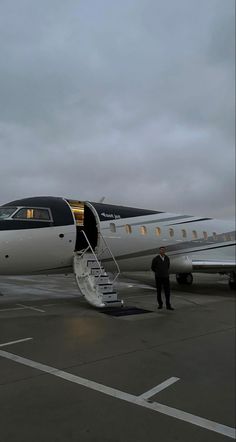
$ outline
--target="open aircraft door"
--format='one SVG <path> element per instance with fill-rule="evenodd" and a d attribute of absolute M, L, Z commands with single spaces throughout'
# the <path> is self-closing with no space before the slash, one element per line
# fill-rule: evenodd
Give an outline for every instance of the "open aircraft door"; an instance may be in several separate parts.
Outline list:
<path fill-rule="evenodd" d="M 99 230 L 99 218 L 97 213 L 94 207 L 88 202 L 84 202 L 71 200 L 67 200 L 69 204 L 74 216 L 76 225 L 76 233 L 77 233 L 76 237 L 75 252 L 80 251 L 89 246 L 83 232 L 85 233 L 93 250 L 95 250 L 98 244 Z"/>

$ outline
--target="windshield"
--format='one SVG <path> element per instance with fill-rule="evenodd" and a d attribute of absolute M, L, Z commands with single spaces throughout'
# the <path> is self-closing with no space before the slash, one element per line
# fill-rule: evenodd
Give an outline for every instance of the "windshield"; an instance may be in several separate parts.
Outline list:
<path fill-rule="evenodd" d="M 6 219 L 8 218 L 16 211 L 17 207 L 0 207 L 0 219 Z"/>
<path fill-rule="evenodd" d="M 20 208 L 13 217 L 15 219 L 28 220 L 51 221 L 51 217 L 50 214 L 49 209 L 41 208 Z"/>

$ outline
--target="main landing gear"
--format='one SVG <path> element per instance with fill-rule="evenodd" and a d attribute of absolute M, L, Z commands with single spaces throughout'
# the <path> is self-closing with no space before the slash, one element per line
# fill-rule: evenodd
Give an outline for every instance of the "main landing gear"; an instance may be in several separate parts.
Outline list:
<path fill-rule="evenodd" d="M 193 282 L 193 277 L 192 273 L 179 273 L 177 274 L 176 275 L 176 279 L 179 285 L 180 284 L 191 285 Z"/>
<path fill-rule="evenodd" d="M 231 272 L 229 275 L 229 287 L 231 290 L 235 290 L 236 288 L 236 272 Z"/>

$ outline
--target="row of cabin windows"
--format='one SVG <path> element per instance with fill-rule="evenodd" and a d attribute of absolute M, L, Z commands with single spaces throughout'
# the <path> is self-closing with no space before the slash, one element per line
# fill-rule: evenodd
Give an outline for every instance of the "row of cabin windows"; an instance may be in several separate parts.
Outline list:
<path fill-rule="evenodd" d="M 141 235 L 146 235 L 148 234 L 148 230 L 146 226 L 139 226 L 139 231 Z M 127 223 L 124 227 L 127 234 L 132 234 L 132 226 L 128 224 Z M 116 227 L 115 223 L 110 223 L 110 231 L 113 233 L 117 232 L 116 231 Z M 156 227 L 155 230 L 155 235 L 159 237 L 162 233 L 162 231 L 160 227 Z M 193 240 L 194 239 L 198 239 L 199 235 L 197 231 L 193 230 L 191 235 Z M 172 238 L 175 236 L 175 232 L 173 228 L 169 228 L 169 237 Z M 181 231 L 181 235 L 183 239 L 187 238 L 187 233 L 186 229 L 182 229 Z M 205 241 L 206 240 L 208 239 L 208 232 L 203 230 L 202 235 Z M 224 239 L 225 241 L 229 241 L 232 239 L 230 234 L 226 234 L 224 235 Z M 217 239 L 217 234 L 216 232 L 212 232 L 213 241 Z"/>

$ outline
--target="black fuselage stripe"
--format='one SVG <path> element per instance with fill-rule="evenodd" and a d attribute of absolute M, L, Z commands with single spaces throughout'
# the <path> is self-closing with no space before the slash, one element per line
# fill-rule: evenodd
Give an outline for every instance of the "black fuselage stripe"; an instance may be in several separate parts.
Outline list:
<path fill-rule="evenodd" d="M 235 246 L 235 243 L 231 244 L 228 244 L 211 247 L 200 248 L 191 250 L 188 250 L 186 246 L 182 245 L 181 250 L 177 250 L 172 248 L 170 244 L 166 246 L 168 252 L 166 253 L 171 252 L 176 250 L 176 253 L 171 253 L 170 257 L 171 256 L 174 256 L 184 254 L 194 253 L 203 251 L 212 250 L 220 248 L 225 248 Z M 138 258 L 146 256 L 152 256 L 157 253 L 157 248 L 153 248 L 155 249 L 151 249 L 132 253 L 118 256 L 116 256 L 116 261 L 134 258 Z M 106 259 L 103 261 L 110 261 L 110 259 Z"/>
<path fill-rule="evenodd" d="M 195 253 L 195 252 L 211 250 L 222 248 L 231 247 L 236 245 L 236 243 L 232 243 L 234 244 L 219 245 L 219 246 L 203 248 L 201 249 L 188 250 L 188 253 Z M 170 255 L 173 256 L 178 255 L 184 253 L 182 252 L 174 254 Z M 170 249 L 170 248 L 171 247 L 167 248 Z"/>
<path fill-rule="evenodd" d="M 201 219 L 197 219 L 186 221 L 181 222 L 172 224 L 170 225 L 175 225 L 184 224 L 198 222 L 203 221 L 210 220 L 213 218 L 199 218 Z"/>

